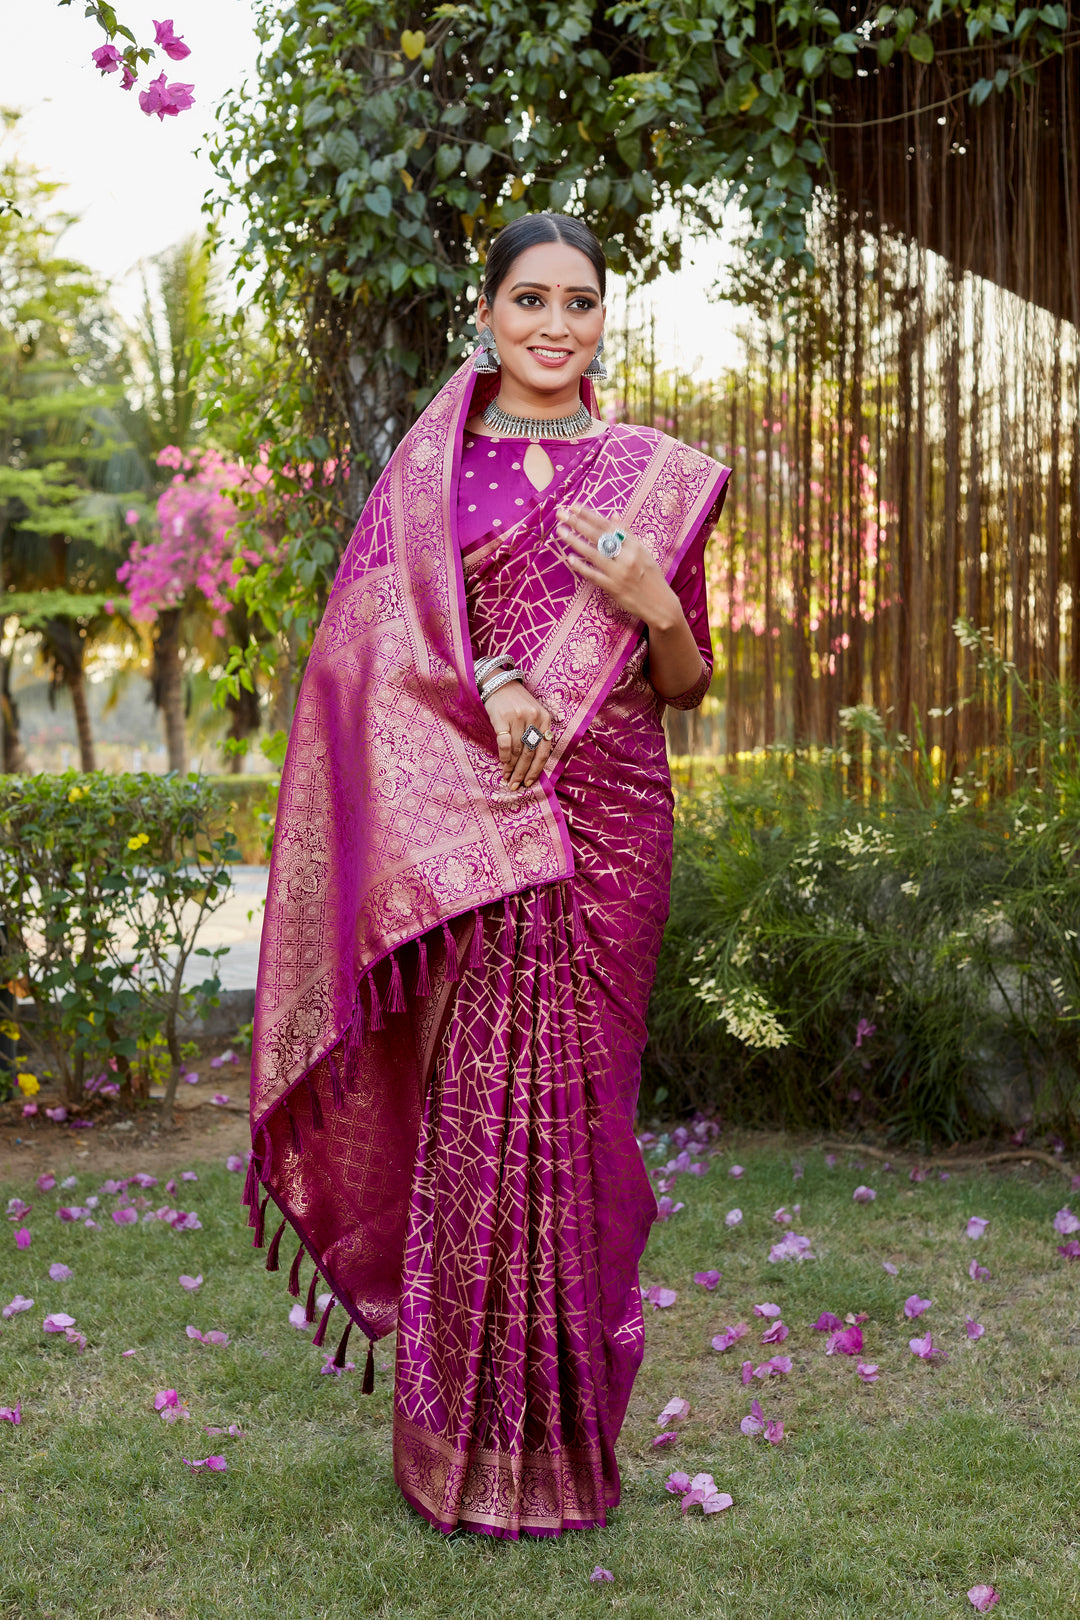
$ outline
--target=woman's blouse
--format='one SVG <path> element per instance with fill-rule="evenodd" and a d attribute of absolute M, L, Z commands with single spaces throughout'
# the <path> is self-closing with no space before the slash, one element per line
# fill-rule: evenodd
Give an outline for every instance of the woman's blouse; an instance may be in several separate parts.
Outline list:
<path fill-rule="evenodd" d="M 464 554 L 493 533 L 508 532 L 567 475 L 592 441 L 539 440 L 551 460 L 556 475 L 553 484 L 538 492 L 525 473 L 523 463 L 527 441 L 517 438 L 488 438 L 465 431 L 456 498 L 459 545 Z M 671 582 L 681 604 L 711 680 L 713 655 L 708 619 L 704 559 L 704 551 L 716 514 L 708 513 L 691 540 Z M 698 702 L 709 684 L 705 678 L 693 688 L 694 703 Z M 674 699 L 674 706 L 682 706 L 685 699 Z"/>

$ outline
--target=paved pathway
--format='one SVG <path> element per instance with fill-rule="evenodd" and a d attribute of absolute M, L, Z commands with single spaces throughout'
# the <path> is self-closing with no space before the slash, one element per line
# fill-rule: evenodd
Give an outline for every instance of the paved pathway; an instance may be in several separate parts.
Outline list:
<path fill-rule="evenodd" d="M 223 988 L 227 990 L 254 989 L 256 982 L 263 909 L 268 877 L 268 867 L 238 865 L 231 868 L 233 882 L 232 891 L 228 899 L 208 920 L 199 933 L 197 944 L 207 948 L 228 945 L 228 954 L 218 961 Z M 191 956 L 185 974 L 185 983 L 199 982 L 206 974 L 205 958 Z"/>

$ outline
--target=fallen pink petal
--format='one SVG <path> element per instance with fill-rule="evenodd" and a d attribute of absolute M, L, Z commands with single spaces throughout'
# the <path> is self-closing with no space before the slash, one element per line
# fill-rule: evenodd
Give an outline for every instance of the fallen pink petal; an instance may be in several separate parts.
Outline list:
<path fill-rule="evenodd" d="M 194 1470 L 204 1468 L 217 1472 L 227 1471 L 227 1461 L 223 1454 L 196 1460 L 181 1458 L 182 1463 Z"/>
<path fill-rule="evenodd" d="M 990 1223 L 988 1219 L 974 1216 L 967 1221 L 966 1234 L 969 1239 L 978 1239 L 982 1237 Z M 1076 1226 L 1080 1226 L 1079 1221 Z"/>
<path fill-rule="evenodd" d="M 725 1352 L 741 1339 L 746 1336 L 749 1331 L 748 1325 L 744 1323 L 740 1323 L 725 1328 L 722 1333 L 714 1337 L 711 1342 L 713 1349 L 721 1353 Z"/>
<path fill-rule="evenodd" d="M 677 1471 L 672 1473 L 666 1481 L 664 1486 L 665 1490 L 672 1494 L 681 1494 L 690 1489 L 690 1476 L 683 1472 Z"/>
<path fill-rule="evenodd" d="M 68 1326 L 64 1329 L 66 1341 L 74 1345 L 79 1355 L 85 1351 L 87 1341 L 85 1336 L 72 1326 Z"/>
<path fill-rule="evenodd" d="M 44 1111 L 46 1117 L 56 1123 L 64 1123 L 67 1118 L 67 1108 L 63 1105 L 59 1105 L 52 1107 L 46 1107 Z"/>
<path fill-rule="evenodd" d="M 856 1370 L 858 1376 L 864 1383 L 875 1383 L 880 1376 L 878 1364 L 859 1361 Z"/>
<path fill-rule="evenodd" d="M 754 1436 L 762 1432 L 765 1428 L 765 1421 L 760 1403 L 756 1398 L 752 1401 L 750 1414 L 743 1418 L 740 1423 L 741 1432 L 748 1436 Z"/>
<path fill-rule="evenodd" d="M 927 1172 L 917 1165 L 909 1173 L 909 1180 L 914 1183 L 919 1183 L 924 1182 L 927 1178 Z"/>
<path fill-rule="evenodd" d="M 776 1224 L 787 1225 L 791 1223 L 793 1216 L 787 1209 L 786 1206 L 782 1206 L 773 1213 L 772 1219 Z"/>
<path fill-rule="evenodd" d="M 199 1289 L 203 1283 L 203 1278 L 201 1274 L 194 1277 L 186 1274 L 180 1274 L 178 1279 L 180 1284 L 185 1290 L 193 1292 Z"/>
<path fill-rule="evenodd" d="M 850 1356 L 861 1355 L 863 1348 L 863 1339 L 862 1330 L 859 1325 L 853 1325 L 831 1335 L 826 1346 L 826 1355 L 842 1354 Z"/>
<path fill-rule="evenodd" d="M 228 1171 L 236 1173 L 242 1172 L 245 1168 L 244 1159 L 239 1155 L 234 1154 L 228 1156 L 225 1162 L 225 1166 Z"/>
<path fill-rule="evenodd" d="M 769 1263 L 777 1263 L 791 1260 L 800 1262 L 804 1260 L 813 1259 L 809 1239 L 798 1234 L 788 1233 L 779 1243 L 771 1247 L 768 1257 Z"/>
<path fill-rule="evenodd" d="M 180 1398 L 177 1390 L 173 1389 L 159 1390 L 154 1396 L 154 1410 L 160 1411 L 168 1407 L 174 1407 L 180 1405 Z"/>
<path fill-rule="evenodd" d="M 693 1279 L 695 1283 L 710 1291 L 714 1290 L 722 1278 L 722 1273 L 714 1269 L 706 1271 L 699 1271 L 694 1273 Z"/>
<path fill-rule="evenodd" d="M 770 1302 L 767 1302 L 753 1306 L 753 1314 L 758 1317 L 769 1318 L 779 1317 L 783 1311 L 780 1305 Z"/>
<path fill-rule="evenodd" d="M 70 1279 L 73 1275 L 72 1270 L 65 1264 L 57 1262 L 50 1265 L 48 1273 L 51 1280 L 56 1281 L 65 1281 Z"/>
<path fill-rule="evenodd" d="M 230 1099 L 229 1095 L 222 1092 L 218 1092 L 213 1094 L 210 1100 L 212 1104 L 219 1106 L 225 1106 L 230 1103 Z"/>
<path fill-rule="evenodd" d="M 589 1577 L 590 1582 L 614 1582 L 614 1576 L 612 1572 L 597 1565 Z"/>
<path fill-rule="evenodd" d="M 730 1228 L 734 1227 L 742 1223 L 743 1215 L 741 1209 L 734 1208 L 729 1211 L 725 1217 L 725 1225 Z"/>
<path fill-rule="evenodd" d="M 679 1437 L 678 1431 L 674 1430 L 669 1430 L 655 1437 L 651 1441 L 651 1446 L 656 1448 L 670 1445 L 678 1441 Z"/>
<path fill-rule="evenodd" d="M 986 1612 L 999 1602 L 1000 1595 L 992 1585 L 980 1584 L 968 1589 L 967 1596 L 973 1607 L 979 1612 Z"/>
<path fill-rule="evenodd" d="M 923 1339 L 909 1339 L 909 1346 L 912 1354 L 921 1359 L 928 1361 L 936 1359 L 947 1359 L 946 1353 L 933 1345 L 931 1332 L 928 1332 Z"/>
<path fill-rule="evenodd" d="M 7 1206 L 7 1213 L 10 1220 L 19 1220 L 31 1212 L 32 1206 L 25 1203 L 20 1197 L 16 1196 L 10 1199 Z"/>
<path fill-rule="evenodd" d="M 932 1304 L 932 1300 L 920 1298 L 917 1294 L 913 1294 L 905 1300 L 903 1308 L 904 1314 L 908 1319 L 915 1319 L 922 1315 Z"/>
<path fill-rule="evenodd" d="M 966 1319 L 966 1328 L 967 1336 L 970 1341 L 975 1341 L 981 1338 L 985 1332 L 985 1327 L 968 1316 Z"/>
<path fill-rule="evenodd" d="M 659 1286 L 653 1286 L 645 1292 L 644 1298 L 652 1304 L 655 1309 L 663 1309 L 670 1308 L 676 1301 L 678 1296 L 676 1290 Z"/>
<path fill-rule="evenodd" d="M 754 1369 L 753 1377 L 764 1380 L 772 1376 L 777 1376 L 790 1373 L 792 1366 L 792 1360 L 786 1356 L 774 1356 Z"/>
<path fill-rule="evenodd" d="M 1063 1236 L 1067 1236 L 1080 1230 L 1080 1219 L 1073 1213 L 1069 1207 L 1065 1206 L 1056 1213 L 1053 1219 L 1053 1229 Z"/>
<path fill-rule="evenodd" d="M 682 1398 L 676 1397 L 669 1401 L 656 1420 L 658 1427 L 668 1422 L 676 1423 L 685 1421 L 689 1417 L 691 1410 L 690 1402 Z"/>
<path fill-rule="evenodd" d="M 21 1400 L 19 1400 L 14 1407 L 0 1406 L 0 1421 L 8 1421 L 18 1427 L 21 1423 Z"/>
<path fill-rule="evenodd" d="M 190 1170 L 186 1170 L 181 1173 L 181 1180 L 189 1182 L 197 1182 L 199 1178 L 196 1172 Z"/>
<path fill-rule="evenodd" d="M 968 1267 L 968 1275 L 972 1280 L 981 1281 L 989 1279 L 990 1273 L 988 1268 L 980 1264 L 973 1258 Z"/>
<path fill-rule="evenodd" d="M 826 1311 L 822 1313 L 812 1326 L 817 1332 L 833 1332 L 841 1330 L 843 1326 L 841 1319 L 834 1314 Z"/>
<path fill-rule="evenodd" d="M 790 1333 L 783 1321 L 776 1321 L 762 1335 L 761 1341 L 762 1345 L 770 1345 L 784 1342 Z"/>
<path fill-rule="evenodd" d="M 15 1234 L 15 1241 L 17 1249 L 22 1250 L 28 1249 L 31 1245 L 32 1237 L 30 1230 L 24 1227 L 17 1230 Z"/>
<path fill-rule="evenodd" d="M 119 1225 L 128 1225 L 136 1223 L 138 1219 L 138 1212 L 132 1207 L 126 1207 L 117 1209 L 112 1212 L 112 1220 Z"/>
<path fill-rule="evenodd" d="M 888 1274 L 892 1276 L 898 1275 L 899 1269 L 896 1265 L 888 1261 L 882 1262 L 882 1269 Z"/>
<path fill-rule="evenodd" d="M 858 1203 L 868 1203 L 876 1200 L 876 1191 L 868 1186 L 861 1185 L 854 1190 L 853 1196 L 853 1200 Z"/>
<path fill-rule="evenodd" d="M 769 1444 L 778 1445 L 784 1440 L 784 1425 L 783 1420 L 775 1419 L 770 1419 L 766 1425 L 765 1438 Z"/>
<path fill-rule="evenodd" d="M 131 1348 L 121 1352 L 121 1358 L 128 1358 L 138 1353 L 136 1348 Z"/>
<path fill-rule="evenodd" d="M 44 1172 L 37 1177 L 36 1184 L 37 1188 L 42 1192 L 48 1192 L 54 1189 L 57 1184 L 57 1178 L 52 1172 Z"/>
<path fill-rule="evenodd" d="M 34 1300 L 17 1293 L 9 1303 L 5 1305 L 0 1313 L 4 1319 L 9 1319 L 32 1308 L 34 1304 Z"/>
<path fill-rule="evenodd" d="M 1057 1252 L 1064 1257 L 1072 1259 L 1080 1258 L 1080 1242 L 1074 1239 L 1063 1245 L 1058 1246 Z"/>
<path fill-rule="evenodd" d="M 746 1174 L 743 1166 L 736 1164 L 729 1167 L 729 1176 L 735 1179 L 740 1179 Z"/>

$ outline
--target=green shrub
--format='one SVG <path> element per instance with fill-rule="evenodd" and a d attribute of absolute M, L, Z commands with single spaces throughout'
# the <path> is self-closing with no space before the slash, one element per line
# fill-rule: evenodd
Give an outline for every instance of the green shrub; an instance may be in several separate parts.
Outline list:
<path fill-rule="evenodd" d="M 236 859 L 246 864 L 266 864 L 269 860 L 280 779 L 277 775 L 223 775 L 207 777 L 216 805 L 215 826 L 223 830 L 227 827 L 237 848 Z"/>
<path fill-rule="evenodd" d="M 78 1103 L 87 1077 L 113 1059 L 123 1083 L 143 1092 L 162 1045 L 168 1057 L 166 1112 L 171 1103 L 182 1060 L 177 1028 L 179 1014 L 216 1002 L 219 990 L 215 951 L 195 950 L 195 936 L 205 917 L 223 903 L 229 891 L 228 863 L 238 855 L 229 830 L 222 827 L 213 789 L 204 777 L 84 774 L 72 771 L 60 776 L 0 777 L 0 982 L 11 988 L 13 1016 L 5 1028 L 46 1070 L 59 1076 L 68 1102 Z M 208 957 L 208 975 L 198 987 L 182 988 L 183 973 L 192 953 Z"/>

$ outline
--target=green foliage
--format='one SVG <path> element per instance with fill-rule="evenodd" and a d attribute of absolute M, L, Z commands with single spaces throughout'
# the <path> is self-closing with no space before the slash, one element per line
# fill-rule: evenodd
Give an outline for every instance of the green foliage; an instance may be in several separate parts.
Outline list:
<path fill-rule="evenodd" d="M 88 1073 L 114 1057 L 126 1079 L 134 1062 L 163 1040 L 172 1063 L 166 1107 L 170 1105 L 182 1059 L 177 1028 L 179 1014 L 205 1002 L 214 1005 L 220 988 L 214 952 L 194 948 L 196 934 L 204 919 L 224 902 L 229 891 L 228 864 L 238 854 L 229 828 L 222 827 L 218 797 L 206 779 L 70 773 L 60 776 L 0 777 L 0 982 L 17 987 L 16 1019 L 21 1037 L 62 1081 L 68 1101 L 78 1102 Z M 192 953 L 208 957 L 206 977 L 198 986 L 183 988 L 184 972 Z"/>
<path fill-rule="evenodd" d="M 728 780 L 682 802 L 678 816 L 672 913 L 652 1005 L 649 1087 L 663 1086 L 680 1105 L 715 1106 L 744 1117 L 841 1126 L 869 1121 L 904 1139 L 956 1138 L 982 1129 L 989 1117 L 1031 1118 L 1075 1136 L 1080 1119 L 1077 1034 L 1080 1021 L 1080 718 L 1058 694 L 1054 714 L 1030 710 L 1006 753 L 962 777 L 934 779 L 932 762 L 896 739 L 884 745 L 880 723 L 867 711 L 849 715 L 854 755 L 790 762 L 775 757 L 755 779 Z M 877 777 L 852 779 L 868 726 L 875 730 Z M 989 792 L 1009 769 L 1012 789 Z"/>

